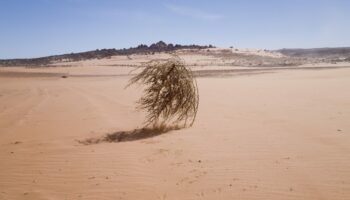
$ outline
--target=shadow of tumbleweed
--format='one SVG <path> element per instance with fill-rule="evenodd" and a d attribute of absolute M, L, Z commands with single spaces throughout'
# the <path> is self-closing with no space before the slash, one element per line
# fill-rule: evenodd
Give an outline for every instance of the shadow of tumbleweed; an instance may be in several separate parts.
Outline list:
<path fill-rule="evenodd" d="M 136 129 L 129 131 L 119 131 L 112 133 L 106 135 L 99 138 L 90 138 L 83 140 L 78 140 L 79 143 L 82 144 L 86 145 L 97 144 L 105 142 L 110 143 L 115 142 L 115 143 L 119 142 L 123 142 L 139 140 L 154 137 L 162 134 L 167 133 L 173 130 L 178 130 L 182 128 L 178 126 L 172 126 L 158 125 L 160 126 L 156 126 L 149 128 L 144 128 Z"/>

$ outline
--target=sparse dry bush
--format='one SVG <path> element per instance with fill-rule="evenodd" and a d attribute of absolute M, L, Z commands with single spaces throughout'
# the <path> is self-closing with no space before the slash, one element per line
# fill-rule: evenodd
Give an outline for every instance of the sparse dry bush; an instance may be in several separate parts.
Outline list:
<path fill-rule="evenodd" d="M 183 61 L 179 57 L 176 57 L 163 61 L 156 60 L 146 63 L 143 70 L 132 78 L 127 86 L 137 83 L 145 86 L 142 97 L 139 99 L 137 108 L 147 112 L 146 120 L 145 121 L 146 125 L 166 124 L 170 122 L 177 124 L 183 124 L 183 126 L 192 126 L 196 117 L 199 101 L 199 95 L 196 81 L 190 69 L 186 67 Z"/>

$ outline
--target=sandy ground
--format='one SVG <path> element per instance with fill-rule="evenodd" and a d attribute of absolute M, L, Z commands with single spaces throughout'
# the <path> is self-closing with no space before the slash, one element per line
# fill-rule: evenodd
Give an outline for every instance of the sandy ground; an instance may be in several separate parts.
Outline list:
<path fill-rule="evenodd" d="M 320 70 L 287 70 L 251 75 L 220 77 L 199 77 L 200 106 L 197 120 L 192 128 L 173 131 L 159 136 L 129 142 L 82 145 L 77 140 L 98 137 L 117 131 L 128 131 L 141 127 L 144 114 L 134 110 L 134 103 L 140 95 L 140 88 L 134 87 L 124 90 L 129 76 L 97 77 L 71 77 L 64 79 L 59 76 L 48 76 L 44 74 L 23 77 L 13 76 L 0 76 L 0 199 L 92 199 L 162 199 L 267 199 L 271 200 L 290 199 L 322 199 L 343 200 L 350 199 L 350 68 Z M 124 68 L 120 73 L 125 74 Z"/>

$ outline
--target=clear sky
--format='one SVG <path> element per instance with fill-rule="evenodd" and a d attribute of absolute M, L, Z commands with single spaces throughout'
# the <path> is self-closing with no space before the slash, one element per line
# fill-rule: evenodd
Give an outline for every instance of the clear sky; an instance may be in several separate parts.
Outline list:
<path fill-rule="evenodd" d="M 249 47 L 273 49 L 299 47 L 304 48 L 350 46 L 350 0 L 208 0 L 90 0 L 0 0 L 0 58 L 15 58 L 34 57 L 106 48 L 127 48 L 141 43 L 148 44 L 162 40 L 169 43 L 190 44 L 211 44 L 222 47 Z"/>

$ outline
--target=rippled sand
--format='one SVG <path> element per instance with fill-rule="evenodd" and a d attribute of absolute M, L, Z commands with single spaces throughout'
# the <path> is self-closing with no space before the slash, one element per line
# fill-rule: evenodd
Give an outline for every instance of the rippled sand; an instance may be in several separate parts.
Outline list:
<path fill-rule="evenodd" d="M 129 77 L 127 68 L 86 68 L 64 68 L 54 68 L 41 70 L 42 74 L 28 74 L 28 69 L 18 68 L 12 73 L 0 71 L 0 199 L 150 199 L 267 199 L 271 200 L 290 199 L 324 199 L 341 200 L 350 199 L 350 68 L 315 70 L 271 70 L 266 73 L 246 73 L 235 76 L 211 76 L 197 77 L 200 95 L 200 106 L 197 120 L 192 128 L 171 131 L 161 135 L 137 140 L 117 143 L 101 142 L 97 144 L 85 145 L 78 142 L 90 138 L 100 138 L 109 133 L 124 131 L 129 132 L 142 127 L 143 113 L 135 111 L 135 102 L 140 95 L 140 88 L 134 87 L 124 90 Z M 91 76 L 71 76 L 61 79 L 61 73 L 69 72 L 74 75 L 74 69 L 79 74 L 87 74 Z M 108 73 L 116 76 L 96 76 Z M 113 72 L 100 70 L 111 69 Z"/>

